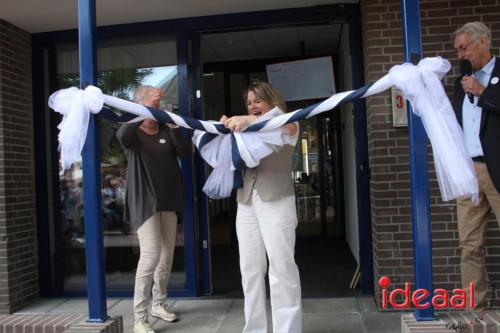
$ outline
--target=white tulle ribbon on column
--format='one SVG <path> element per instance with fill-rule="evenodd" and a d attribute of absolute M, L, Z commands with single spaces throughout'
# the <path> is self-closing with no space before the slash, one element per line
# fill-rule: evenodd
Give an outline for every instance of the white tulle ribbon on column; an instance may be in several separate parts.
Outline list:
<path fill-rule="evenodd" d="M 61 173 L 70 168 L 72 164 L 81 160 L 81 154 L 86 138 L 90 113 L 96 114 L 102 109 L 104 102 L 102 91 L 98 88 L 94 86 L 88 86 L 84 91 L 74 87 L 66 89 L 60 90 L 51 95 L 48 103 L 51 108 L 63 115 L 63 119 L 58 126 L 59 132 L 58 138 L 59 144 L 61 167 L 62 167 Z"/>
<path fill-rule="evenodd" d="M 478 185 L 472 161 L 465 148 L 464 135 L 457 121 L 453 109 L 442 85 L 441 80 L 451 67 L 449 62 L 440 58 L 426 58 L 421 60 L 417 66 L 406 64 L 394 66 L 389 72 L 389 76 L 394 85 L 401 89 L 412 105 L 414 113 L 420 117 L 427 134 L 431 142 L 437 178 L 443 200 L 447 201 L 460 196 L 469 196 L 474 202 L 478 202 Z"/>

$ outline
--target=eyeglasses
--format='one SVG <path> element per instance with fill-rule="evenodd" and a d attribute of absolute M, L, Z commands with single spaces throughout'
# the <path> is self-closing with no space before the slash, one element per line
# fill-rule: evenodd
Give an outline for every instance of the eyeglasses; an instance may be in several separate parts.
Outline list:
<path fill-rule="evenodd" d="M 478 38 L 474 38 L 474 39 L 470 41 L 470 42 L 465 45 L 461 46 L 456 49 L 456 51 L 459 55 L 461 53 L 465 53 L 470 45 L 476 41 L 477 39 Z"/>

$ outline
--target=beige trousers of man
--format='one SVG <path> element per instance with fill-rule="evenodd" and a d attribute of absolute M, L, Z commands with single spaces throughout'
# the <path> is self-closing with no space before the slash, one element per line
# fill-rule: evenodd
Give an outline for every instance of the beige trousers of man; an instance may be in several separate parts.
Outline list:
<path fill-rule="evenodd" d="M 500 194 L 495 188 L 487 170 L 485 163 L 473 162 L 478 180 L 479 188 L 479 205 L 474 205 L 470 199 L 461 198 L 457 200 L 458 227 L 461 252 L 461 271 L 462 287 L 466 290 L 469 296 L 469 285 L 472 281 L 475 285 L 475 310 L 481 310 L 487 306 L 487 302 L 486 298 L 488 293 L 487 276 L 485 261 L 485 255 L 484 242 L 489 213 L 493 210 L 496 216 L 497 221 L 500 227 Z"/>
<path fill-rule="evenodd" d="M 134 300 L 134 307 L 135 321 L 144 320 L 148 315 L 148 310 L 151 300 L 151 288 L 153 283 L 152 293 L 153 295 L 153 305 L 157 305 L 165 301 L 166 295 L 166 290 L 171 272 L 176 237 L 177 219 L 175 212 L 167 211 L 163 211 L 157 213 L 147 220 L 144 223 L 137 231 L 140 248 L 140 257 L 137 268 L 135 281 Z"/>

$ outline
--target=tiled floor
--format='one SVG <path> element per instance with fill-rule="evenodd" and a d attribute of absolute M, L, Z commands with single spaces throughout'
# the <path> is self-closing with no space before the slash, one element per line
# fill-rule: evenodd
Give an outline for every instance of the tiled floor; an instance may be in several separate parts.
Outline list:
<path fill-rule="evenodd" d="M 310 333 L 334 332 L 339 333 L 392 333 L 401 332 L 401 312 L 380 313 L 377 309 L 372 298 L 334 298 L 330 299 L 303 299 L 303 333 Z M 168 323 L 155 318 L 150 318 L 151 323 L 157 333 L 170 332 L 209 333 L 240 333 L 244 324 L 243 299 L 201 299 L 193 300 L 179 299 L 170 301 L 170 309 L 179 315 L 180 320 L 174 323 Z M 87 313 L 87 299 L 41 299 L 22 309 L 17 313 Z M 132 307 L 134 302 L 130 299 L 121 299 L 113 298 L 107 300 L 109 316 L 123 316 L 124 332 L 128 333 L 133 332 L 133 316 Z M 268 314 L 269 328 L 271 318 Z"/>

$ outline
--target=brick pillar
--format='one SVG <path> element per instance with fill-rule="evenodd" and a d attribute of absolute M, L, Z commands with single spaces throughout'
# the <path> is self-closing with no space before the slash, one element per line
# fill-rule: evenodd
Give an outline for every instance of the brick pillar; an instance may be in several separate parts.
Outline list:
<path fill-rule="evenodd" d="M 392 121 L 390 93 L 386 92 L 367 99 L 367 117 L 369 156 L 371 175 L 371 190 L 375 295 L 376 302 L 380 303 L 381 290 L 377 283 L 380 276 L 386 275 L 392 278 L 393 284 L 391 288 L 402 287 L 404 282 L 413 282 L 413 250 L 412 237 L 408 134 L 407 128 L 392 128 Z M 453 82 L 459 72 L 451 35 L 461 24 L 478 19 L 489 26 L 493 35 L 493 51 L 497 56 L 500 44 L 500 0 L 420 0 L 420 9 L 423 56 L 441 56 L 451 61 L 454 66 L 444 80 L 446 91 L 451 93 Z M 365 81 L 368 82 L 380 78 L 394 65 L 403 62 L 403 45 L 400 0 L 362 0 L 360 4 L 364 51 Z M 433 270 L 434 288 L 443 288 L 449 291 L 460 287 L 460 273 L 456 207 L 454 202 L 442 203 L 436 177 L 432 157 L 429 155 L 429 168 L 431 216 L 433 244 Z M 500 288 L 500 233 L 492 215 L 487 236 L 487 266 L 489 277 L 497 281 L 496 290 Z M 500 299 L 500 294 L 497 290 L 496 300 Z"/>
<path fill-rule="evenodd" d="M 35 204 L 34 175 L 32 102 L 31 35 L 5 21 L 0 20 L 0 313 L 10 313 L 29 302 L 38 295 L 39 291 Z"/>

